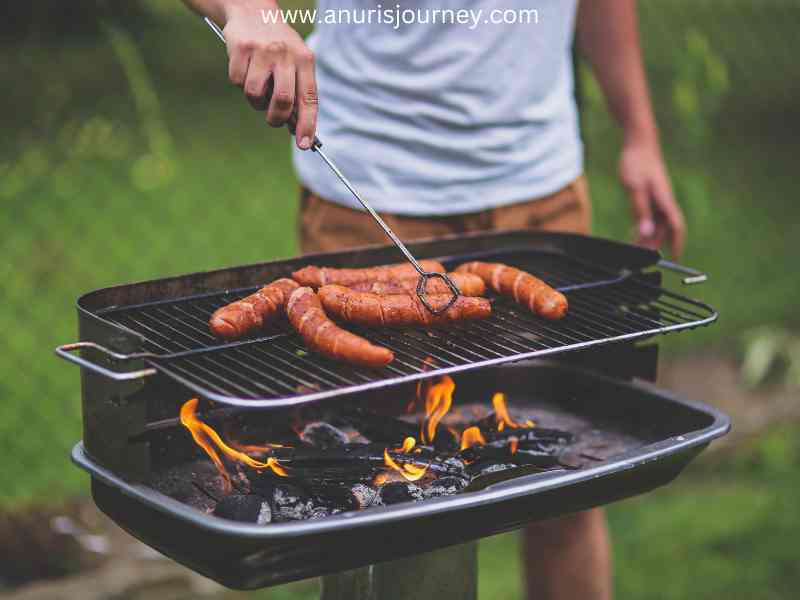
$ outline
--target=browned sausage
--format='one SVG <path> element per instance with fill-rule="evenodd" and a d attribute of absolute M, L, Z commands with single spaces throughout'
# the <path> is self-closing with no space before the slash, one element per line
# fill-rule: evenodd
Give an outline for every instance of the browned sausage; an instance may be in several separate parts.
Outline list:
<path fill-rule="evenodd" d="M 463 264 L 455 270 L 459 273 L 473 273 L 481 277 L 485 283 L 498 293 L 512 297 L 518 303 L 526 307 L 536 314 L 546 318 L 556 320 L 564 317 L 568 310 L 568 301 L 564 295 L 529 273 L 513 267 L 499 263 L 486 263 L 477 261 Z"/>
<path fill-rule="evenodd" d="M 215 336 L 228 340 L 234 340 L 242 337 L 251 331 L 261 328 L 280 314 L 284 308 L 291 292 L 299 287 L 297 283 L 290 279 L 283 278 L 273 282 L 247 297 L 220 308 L 213 313 L 210 319 L 209 324 L 211 331 Z"/>
<path fill-rule="evenodd" d="M 428 311 L 416 295 L 407 293 L 383 296 L 366 292 L 360 292 L 338 285 L 327 285 L 319 289 L 319 296 L 325 310 L 334 317 L 357 324 L 373 327 L 439 326 L 471 320 L 486 318 L 491 315 L 491 305 L 487 299 L 459 296 L 454 304 L 441 314 L 435 315 Z M 428 295 L 428 300 L 434 308 L 442 307 L 450 300 L 451 295 L 445 294 Z"/>
<path fill-rule="evenodd" d="M 301 287 L 292 292 L 287 305 L 287 314 L 290 322 L 303 338 L 309 348 L 333 359 L 355 364 L 376 368 L 382 367 L 390 363 L 394 358 L 393 352 L 386 348 L 374 345 L 365 339 L 338 327 L 327 316 L 316 293 L 309 287 Z"/>
<path fill-rule="evenodd" d="M 348 287 L 356 291 L 367 292 L 381 295 L 396 294 L 407 292 L 416 293 L 419 277 L 413 277 L 384 282 L 361 282 Z M 466 273 L 448 273 L 449 277 L 458 288 L 463 296 L 481 296 L 485 294 L 486 287 L 482 279 L 477 275 Z M 451 290 L 443 280 L 437 277 L 429 279 L 426 286 L 426 292 L 430 294 L 450 294 Z"/>
<path fill-rule="evenodd" d="M 341 269 L 326 267 L 308 266 L 293 273 L 291 277 L 301 285 L 316 288 L 329 284 L 338 284 L 347 286 L 366 281 L 375 282 L 385 282 L 398 279 L 414 277 L 418 273 L 410 263 L 398 263 L 367 268 L 355 269 Z M 445 270 L 442 264 L 433 260 L 423 260 L 419 262 L 425 271 L 444 272 Z"/>

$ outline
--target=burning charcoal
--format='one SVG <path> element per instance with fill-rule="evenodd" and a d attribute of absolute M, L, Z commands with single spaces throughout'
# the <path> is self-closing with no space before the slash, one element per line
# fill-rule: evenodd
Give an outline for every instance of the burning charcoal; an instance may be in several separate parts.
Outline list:
<path fill-rule="evenodd" d="M 351 490 L 358 503 L 358 509 L 364 509 L 371 506 L 376 506 L 382 504 L 379 494 L 377 490 L 365 484 L 359 483 L 352 486 Z"/>
<path fill-rule="evenodd" d="M 494 473 L 515 468 L 516 465 L 508 463 L 499 463 L 493 460 L 481 460 L 469 465 L 466 470 L 471 477 L 480 477 L 478 476 Z"/>
<path fill-rule="evenodd" d="M 307 519 L 317 519 L 326 517 L 332 514 L 331 510 L 326 507 L 317 507 L 312 509 Z"/>
<path fill-rule="evenodd" d="M 378 415 L 362 409 L 357 409 L 347 414 L 344 418 L 347 422 L 372 442 L 389 443 L 393 444 L 400 443 L 407 437 L 416 437 L 419 433 L 417 425 L 390 416 Z"/>
<path fill-rule="evenodd" d="M 433 446 L 437 452 L 451 453 L 458 451 L 460 443 L 459 435 L 455 432 L 445 427 L 439 427 L 433 442 Z"/>
<path fill-rule="evenodd" d="M 284 521 L 303 520 L 309 518 L 314 508 L 313 502 L 303 490 L 296 486 L 288 483 L 279 483 L 275 485 L 272 505 L 275 521 Z"/>
<path fill-rule="evenodd" d="M 423 490 L 423 494 L 426 499 L 429 498 L 452 495 L 457 493 L 467 486 L 467 480 L 457 477 L 450 476 L 448 477 L 443 477 L 435 481 L 427 488 Z"/>
<path fill-rule="evenodd" d="M 490 461 L 507 463 L 512 462 L 518 465 L 530 465 L 548 469 L 559 464 L 558 454 L 539 450 L 519 449 L 513 452 L 508 444 L 501 446 L 478 445 L 472 446 L 460 452 L 459 456 L 469 462 L 486 462 Z"/>
<path fill-rule="evenodd" d="M 497 431 L 497 417 L 495 412 L 490 412 L 485 416 L 475 421 L 470 425 L 477 426 L 484 435 L 488 433 Z"/>
<path fill-rule="evenodd" d="M 491 445 L 494 442 L 506 441 L 511 437 L 516 437 L 521 447 L 523 444 L 567 444 L 573 441 L 574 437 L 572 433 L 556 429 L 543 428 L 538 427 L 523 427 L 515 429 L 506 428 L 502 431 L 491 432 L 486 435 L 487 444 Z"/>
<path fill-rule="evenodd" d="M 424 498 L 422 490 L 414 484 L 401 481 L 396 481 L 385 484 L 381 487 L 379 493 L 381 501 L 387 505 L 410 501 L 418 501 Z"/>
<path fill-rule="evenodd" d="M 261 525 L 269 523 L 272 519 L 272 512 L 268 501 L 263 497 L 256 495 L 231 494 L 222 499 L 216 506 L 214 510 L 214 515 L 224 518 L 236 521 L 254 523 Z"/>
<path fill-rule="evenodd" d="M 337 509 L 343 511 L 357 510 L 361 507 L 358 499 L 350 487 L 339 483 L 332 485 L 317 486 L 315 490 L 315 503 L 330 509 Z"/>
<path fill-rule="evenodd" d="M 307 424 L 299 436 L 303 442 L 320 449 L 324 449 L 343 446 L 349 443 L 349 438 L 347 434 L 339 429 L 325 422 L 316 422 Z"/>

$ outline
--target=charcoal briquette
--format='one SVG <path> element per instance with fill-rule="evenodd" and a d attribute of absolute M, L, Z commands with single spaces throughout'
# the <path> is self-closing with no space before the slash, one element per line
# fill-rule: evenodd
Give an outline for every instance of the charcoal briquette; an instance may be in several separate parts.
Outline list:
<path fill-rule="evenodd" d="M 253 494 L 248 495 L 238 494 L 231 494 L 220 500 L 214 509 L 214 514 L 217 516 L 240 522 L 255 523 L 261 525 L 269 523 L 272 519 L 272 511 L 268 501 L 264 497 Z"/>
<path fill-rule="evenodd" d="M 324 449 L 343 446 L 349 443 L 349 436 L 343 431 L 326 422 L 312 422 L 305 426 L 300 435 L 301 440 L 308 444 L 320 449 Z"/>
<path fill-rule="evenodd" d="M 400 481 L 388 483 L 382 486 L 379 493 L 381 501 L 386 505 L 410 501 L 418 501 L 424 499 L 422 489 L 413 484 Z"/>

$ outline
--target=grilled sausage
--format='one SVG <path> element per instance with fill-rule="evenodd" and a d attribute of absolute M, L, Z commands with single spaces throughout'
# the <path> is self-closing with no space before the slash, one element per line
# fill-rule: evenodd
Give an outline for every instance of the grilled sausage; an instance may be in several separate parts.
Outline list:
<path fill-rule="evenodd" d="M 374 368 L 382 367 L 390 363 L 394 358 L 393 352 L 386 348 L 374 345 L 365 339 L 338 327 L 327 316 L 316 293 L 309 287 L 300 287 L 291 294 L 287 306 L 287 314 L 290 322 L 303 338 L 309 348 L 333 359 Z"/>
<path fill-rule="evenodd" d="M 220 308 L 213 313 L 209 322 L 211 332 L 216 336 L 229 341 L 240 338 L 252 331 L 261 328 L 279 315 L 284 308 L 291 292 L 299 287 L 297 283 L 290 279 L 283 278 L 273 282 L 247 297 Z"/>
<path fill-rule="evenodd" d="M 367 268 L 355 269 L 342 269 L 327 267 L 308 266 L 292 273 L 292 278 L 301 285 L 316 288 L 329 284 L 338 284 L 348 286 L 363 282 L 385 282 L 403 278 L 408 278 L 419 275 L 411 263 L 398 263 Z M 444 272 L 445 270 L 442 264 L 433 260 L 423 260 L 419 262 L 425 271 Z"/>
<path fill-rule="evenodd" d="M 499 263 L 488 263 L 475 261 L 460 265 L 455 271 L 461 273 L 472 273 L 478 275 L 489 286 L 498 293 L 512 297 L 518 303 L 526 307 L 536 314 L 549 319 L 556 320 L 564 317 L 568 309 L 568 301 L 564 295 L 529 273 L 513 267 Z"/>
<path fill-rule="evenodd" d="M 461 296 L 442 314 L 434 315 L 425 307 L 416 295 L 407 293 L 383 296 L 366 292 L 360 292 L 338 285 L 326 285 L 319 289 L 319 296 L 325 310 L 334 317 L 357 324 L 373 327 L 438 326 L 471 320 L 486 318 L 491 314 L 491 305 L 487 299 Z M 445 306 L 452 296 L 449 294 L 433 294 L 428 296 L 428 300 L 434 308 Z"/>
<path fill-rule="evenodd" d="M 361 282 L 348 287 L 356 291 L 367 292 L 380 295 L 397 294 L 408 292 L 415 293 L 417 288 L 419 277 L 413 277 L 384 282 Z M 448 275 L 458 288 L 463 296 L 484 296 L 486 289 L 485 284 L 479 276 L 467 273 L 449 273 Z M 444 280 L 437 277 L 428 279 L 425 291 L 430 294 L 452 294 L 451 290 Z"/>

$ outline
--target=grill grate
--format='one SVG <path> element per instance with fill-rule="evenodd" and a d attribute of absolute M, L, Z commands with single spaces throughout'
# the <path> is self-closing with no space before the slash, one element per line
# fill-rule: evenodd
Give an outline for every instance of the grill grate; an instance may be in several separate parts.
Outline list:
<path fill-rule="evenodd" d="M 144 336 L 143 350 L 154 355 L 148 362 L 206 398 L 230 405 L 258 407 L 277 407 L 469 369 L 617 341 L 632 339 L 709 324 L 717 314 L 708 306 L 648 284 L 639 275 L 612 272 L 562 255 L 527 250 L 505 253 L 497 259 L 530 271 L 567 294 L 570 304 L 569 314 L 558 323 L 541 319 L 503 297 L 493 297 L 493 314 L 489 319 L 442 330 L 379 331 L 347 325 L 348 329 L 395 352 L 395 362 L 377 371 L 338 363 L 307 351 L 300 337 L 284 321 L 274 325 L 268 335 L 223 345 L 208 332 L 208 320 L 213 310 L 253 292 L 252 288 L 111 309 L 101 312 L 104 318 Z"/>

